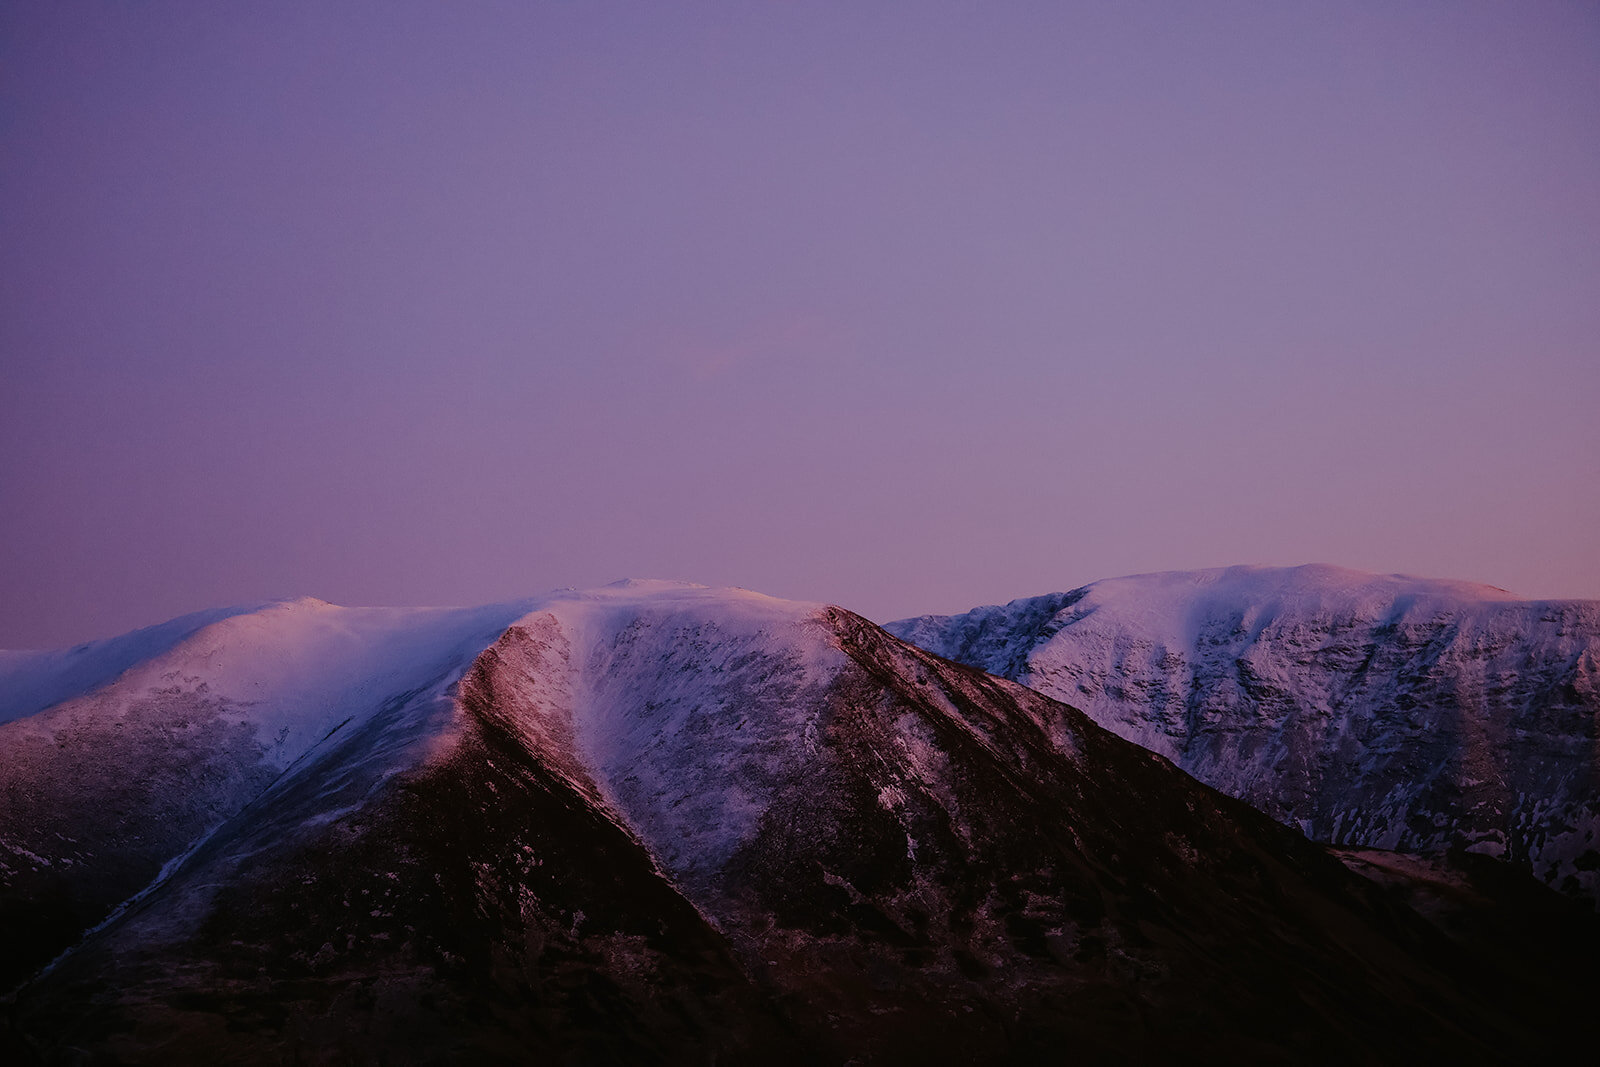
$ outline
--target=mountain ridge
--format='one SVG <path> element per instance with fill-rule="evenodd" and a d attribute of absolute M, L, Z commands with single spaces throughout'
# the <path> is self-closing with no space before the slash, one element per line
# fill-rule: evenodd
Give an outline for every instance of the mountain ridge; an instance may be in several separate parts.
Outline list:
<path fill-rule="evenodd" d="M 225 1047 L 235 1061 L 552 1057 L 593 1062 L 1040 1061 L 1069 1043 L 1087 1057 L 1121 1062 L 1180 1055 L 1222 1062 L 1327 1052 L 1380 1062 L 1444 1050 L 1471 1061 L 1556 1045 L 1592 983 L 1552 984 L 1537 967 L 1508 986 L 1499 960 L 1421 917 L 1400 894 L 1352 871 L 1351 864 L 1034 690 L 915 649 L 846 609 L 673 583 L 645 583 L 467 609 L 348 609 L 301 603 L 230 621 L 79 699 L 0 728 L 0 921 L 12 970 L 56 962 L 17 989 L 4 1016 L 19 1057 L 53 1061 L 77 1049 L 132 1062 L 187 1060 Z M 1578 924 L 1560 946 L 1529 945 L 1530 958 L 1596 945 Z"/>

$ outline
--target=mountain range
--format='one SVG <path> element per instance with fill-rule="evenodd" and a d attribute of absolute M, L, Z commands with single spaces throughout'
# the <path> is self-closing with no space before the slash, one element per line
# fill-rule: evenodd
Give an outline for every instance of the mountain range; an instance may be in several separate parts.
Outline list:
<path fill-rule="evenodd" d="M 1404 1060 L 1426 1055 L 1481 1063 L 1557 1054 L 1586 1030 L 1598 933 L 1593 912 L 1483 851 L 1394 852 L 1346 837 L 1335 848 L 1212 788 L 1049 694 L 914 646 L 842 608 L 678 583 L 629 582 L 472 609 L 361 609 L 302 599 L 205 613 L 77 649 L 0 656 L 0 986 L 7 987 L 0 1053 L 13 1062 L 925 1062 Z M 936 622 L 899 627 L 926 641 Z"/>

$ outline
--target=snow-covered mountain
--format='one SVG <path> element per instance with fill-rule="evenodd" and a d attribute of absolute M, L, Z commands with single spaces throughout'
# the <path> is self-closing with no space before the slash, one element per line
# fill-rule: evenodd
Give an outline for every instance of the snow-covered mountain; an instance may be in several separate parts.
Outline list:
<path fill-rule="evenodd" d="M 1043 694 L 926 654 L 843 609 L 674 583 L 636 582 L 468 610 L 346 609 L 306 599 L 181 621 L 132 641 L 148 654 L 125 665 L 131 638 L 70 653 L 0 659 L 0 692 L 19 664 L 28 692 L 70 695 L 0 726 L 0 924 L 5 986 L 24 982 L 0 1017 L 0 1058 L 137 1062 L 431 1061 L 718 1062 L 1036 1062 L 1068 1048 L 1088 1060 L 1490 1057 L 1558 1049 L 1596 990 L 1587 968 L 1599 943 L 1590 916 L 1528 880 L 1520 889 L 1558 919 L 1528 934 L 1483 902 L 1505 898 L 1489 876 L 1368 852 L 1338 855 L 1214 791 Z M 1442 887 L 1484 934 L 1448 937 L 1410 905 Z"/>
<path fill-rule="evenodd" d="M 1100 725 L 1159 753 L 1206 782 L 1325 842 L 1421 852 L 1463 847 L 1528 866 L 1539 879 L 1566 892 L 1600 901 L 1600 601 L 1526 601 L 1494 587 L 1310 566 L 1291 568 L 1249 567 L 1139 575 L 947 617 L 929 616 L 890 623 L 886 629 L 923 648 L 1013 680 L 1083 709 Z"/>

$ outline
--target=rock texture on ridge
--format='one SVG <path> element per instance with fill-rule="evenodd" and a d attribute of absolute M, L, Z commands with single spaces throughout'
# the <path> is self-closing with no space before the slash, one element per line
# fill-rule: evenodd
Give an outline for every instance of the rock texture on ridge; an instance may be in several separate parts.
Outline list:
<path fill-rule="evenodd" d="M 1325 842 L 1418 852 L 1464 849 L 1504 858 L 1561 891 L 1600 902 L 1600 601 L 1525 601 L 1492 587 L 1356 572 L 1316 565 L 1284 569 L 1247 567 L 1134 576 L 948 617 L 927 616 L 888 624 L 888 630 L 935 653 L 1012 679 L 1083 709 L 1100 725 L 1166 756 L 1200 779 Z"/>

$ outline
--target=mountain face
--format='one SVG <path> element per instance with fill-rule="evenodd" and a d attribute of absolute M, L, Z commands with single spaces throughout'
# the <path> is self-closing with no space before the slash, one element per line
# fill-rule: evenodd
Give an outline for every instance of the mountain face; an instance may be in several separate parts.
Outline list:
<path fill-rule="evenodd" d="M 1581 1023 L 1595 991 L 1593 919 L 1531 881 L 1505 887 L 1382 852 L 1336 853 L 1212 790 L 1041 693 L 922 652 L 842 609 L 671 583 L 633 583 L 463 611 L 346 609 L 304 600 L 233 612 L 149 640 L 150 654 L 106 682 L 96 645 L 56 659 L 57 675 L 27 657 L 31 690 L 71 695 L 0 727 L 0 924 L 9 997 L 0 1046 L 9 1062 L 662 1062 L 1039 1062 L 1071 1055 L 1093 1061 L 1346 1059 L 1377 1063 L 1444 1054 L 1476 1062 L 1555 1052 Z M 1507 894 L 1551 920 L 1528 933 L 1496 910 Z M 1520 938 L 1520 970 L 1501 950 Z"/>
<path fill-rule="evenodd" d="M 1417 852 L 1463 849 L 1509 860 L 1561 891 L 1600 902 L 1600 601 L 1525 601 L 1489 587 L 1307 566 L 1289 569 L 1237 568 L 1135 576 L 951 616 L 901 620 L 886 628 L 920 647 L 1021 683 L 1079 707 L 1105 728 L 1166 756 L 1195 777 L 1324 842 Z"/>

